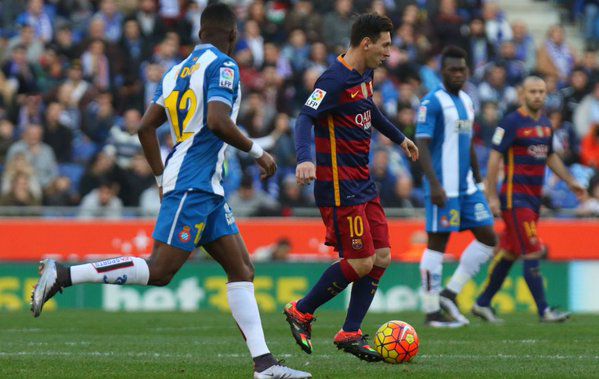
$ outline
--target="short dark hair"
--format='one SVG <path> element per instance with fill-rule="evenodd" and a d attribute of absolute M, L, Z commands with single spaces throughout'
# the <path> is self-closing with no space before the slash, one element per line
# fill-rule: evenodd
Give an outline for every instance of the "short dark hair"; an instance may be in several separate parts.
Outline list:
<path fill-rule="evenodd" d="M 446 59 L 450 58 L 463 59 L 467 60 L 467 54 L 465 50 L 457 46 L 453 45 L 449 45 L 442 51 L 441 58 L 441 67 L 445 67 L 444 66 Z"/>
<path fill-rule="evenodd" d="M 236 23 L 236 17 L 234 11 L 227 5 L 223 3 L 214 3 L 207 6 L 204 10 L 201 15 L 201 25 L 202 29 L 207 28 L 232 29 Z"/>
<path fill-rule="evenodd" d="M 355 47 L 359 45 L 363 38 L 367 37 L 376 42 L 379 38 L 381 32 L 393 32 L 393 23 L 388 17 L 379 15 L 376 13 L 369 13 L 367 14 L 360 15 L 352 25 L 350 43 Z"/>

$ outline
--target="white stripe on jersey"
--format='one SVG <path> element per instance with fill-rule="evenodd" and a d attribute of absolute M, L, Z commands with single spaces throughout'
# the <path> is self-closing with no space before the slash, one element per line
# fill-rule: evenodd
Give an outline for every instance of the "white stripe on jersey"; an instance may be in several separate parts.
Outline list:
<path fill-rule="evenodd" d="M 225 158 L 225 151 L 229 144 L 223 143 L 222 147 L 218 153 L 218 159 L 216 164 L 215 171 L 211 179 L 212 188 L 215 193 L 219 195 L 224 196 L 224 189 L 221 183 L 223 171 L 223 166 Z M 235 102 L 232 106 L 231 118 L 234 124 L 235 123 L 239 112 L 241 99 L 241 83 L 238 87 L 237 97 Z M 216 98 L 212 98 L 213 102 Z"/>
<path fill-rule="evenodd" d="M 204 85 L 205 71 L 212 62 L 217 59 L 217 55 L 210 50 L 206 50 L 198 59 L 199 69 L 192 74 L 189 86 L 194 92 L 197 99 L 197 109 L 193 117 L 188 123 L 185 132 L 191 132 L 195 134 L 179 144 L 169 160 L 163 174 L 163 194 L 175 189 L 178 177 L 187 152 L 192 145 L 195 137 L 203 128 L 205 96 L 203 86 Z M 165 77 L 163 81 L 163 98 L 167 98 L 175 88 L 175 85 L 182 66 L 192 57 L 193 54 L 179 64 L 173 67 Z M 176 136 L 171 126 L 171 136 L 176 142 Z M 169 122 L 172 126 L 172 121 L 169 114 Z"/>
<path fill-rule="evenodd" d="M 466 109 L 468 116 L 468 120 L 474 120 L 475 115 L 474 114 L 474 105 L 472 100 L 468 94 L 464 91 L 460 91 L 459 96 Z M 472 169 L 470 168 L 467 178 L 467 194 L 469 195 L 475 193 L 478 189 L 476 186 L 473 175 Z"/>
<path fill-rule="evenodd" d="M 443 123 L 444 127 L 444 138 L 442 146 L 442 157 L 441 161 L 442 169 L 442 185 L 448 197 L 455 197 L 459 196 L 459 183 L 460 179 L 459 170 L 459 135 L 456 131 L 456 126 L 459 119 L 458 111 L 450 95 L 442 89 L 434 93 L 441 106 L 444 119 Z"/>

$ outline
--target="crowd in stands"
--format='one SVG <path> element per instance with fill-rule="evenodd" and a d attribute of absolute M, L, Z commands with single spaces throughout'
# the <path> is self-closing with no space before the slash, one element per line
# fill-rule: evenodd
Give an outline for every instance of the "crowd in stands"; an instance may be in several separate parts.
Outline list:
<path fill-rule="evenodd" d="M 589 197 L 581 205 L 563 183 L 549 174 L 545 191 L 547 208 L 576 210 L 571 213 L 583 216 L 599 215 L 599 64 L 596 50 L 599 30 L 599 6 L 597 1 L 576 1 L 569 5 L 584 22 L 587 50 L 576 51 L 567 40 L 561 25 L 548 26 L 545 40 L 534 40 L 523 21 L 508 21 L 499 1 L 463 0 L 346 0 L 324 1 L 290 0 L 228 0 L 239 15 L 239 39 L 233 56 L 240 66 L 243 98 L 237 125 L 275 156 L 279 169 L 276 177 L 261 183 L 258 169 L 250 157 L 234 149 L 228 150 L 225 185 L 230 204 L 238 216 L 292 216 L 296 207 L 312 204 L 312 188 L 299 188 L 295 182 L 294 120 L 322 71 L 347 48 L 354 14 L 371 11 L 388 15 L 395 24 L 391 57 L 375 73 L 375 102 L 407 136 L 413 138 L 419 98 L 440 84 L 439 52 L 450 43 L 463 47 L 468 53 L 471 78 L 465 90 L 474 98 L 476 111 L 475 130 L 476 150 L 484 172 L 494 129 L 503 116 L 519 106 L 519 86 L 524 76 L 534 73 L 545 77 L 548 87 L 547 113 L 555 130 L 554 148 L 582 183 L 589 186 Z M 0 206 L 48 205 L 53 206 L 78 206 L 80 217 L 121 217 L 123 207 L 139 207 L 149 216 L 159 209 L 159 194 L 151 171 L 145 160 L 136 133 L 143 111 L 149 104 L 164 72 L 188 55 L 198 42 L 199 19 L 207 0 L 3 0 L 0 4 L 0 164 L 2 173 Z M 422 175 L 417 164 L 410 163 L 390 141 L 375 131 L 372 144 L 371 170 L 384 206 L 409 208 L 422 206 Z M 158 130 L 164 157 L 174 145 L 167 125 Z"/>

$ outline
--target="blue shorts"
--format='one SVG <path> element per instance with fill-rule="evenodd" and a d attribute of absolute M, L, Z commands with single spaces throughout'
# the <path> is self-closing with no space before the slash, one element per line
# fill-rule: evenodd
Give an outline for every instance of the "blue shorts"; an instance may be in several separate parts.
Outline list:
<path fill-rule="evenodd" d="M 186 251 L 191 251 L 196 247 L 209 243 L 225 236 L 239 233 L 233 214 L 224 197 L 200 191 L 171 191 L 164 196 L 153 234 L 153 239 Z"/>
<path fill-rule="evenodd" d="M 430 197 L 425 197 L 426 221 L 426 232 L 439 233 L 469 230 L 476 227 L 487 226 L 492 226 L 494 222 L 493 217 L 483 192 L 479 190 L 471 195 L 464 195 L 457 197 L 448 198 L 444 207 L 440 208 L 432 203 Z"/>

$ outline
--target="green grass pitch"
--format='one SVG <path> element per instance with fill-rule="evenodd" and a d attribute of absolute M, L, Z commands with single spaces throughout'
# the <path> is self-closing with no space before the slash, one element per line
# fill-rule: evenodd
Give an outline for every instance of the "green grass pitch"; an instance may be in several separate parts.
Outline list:
<path fill-rule="evenodd" d="M 233 378 L 251 378 L 252 366 L 244 344 L 230 315 L 216 312 L 178 313 L 110 313 L 98 311 L 61 310 L 42 314 L 39 319 L 33 319 L 29 313 L 0 313 L 0 378 L 68 377 L 103 378 L 109 377 L 152 378 L 156 377 Z M 409 322 L 416 328 L 420 338 L 420 353 L 412 363 L 400 365 L 363 362 L 354 357 L 338 351 L 331 342 L 345 315 L 337 312 L 321 312 L 313 328 L 315 353 L 306 356 L 294 343 L 282 314 L 262 315 L 268 342 L 273 353 L 292 367 L 312 372 L 314 378 L 389 378 L 407 375 L 418 377 L 599 377 L 599 316 L 575 315 L 568 323 L 552 325 L 540 324 L 534 315 L 519 314 L 506 317 L 506 323 L 500 326 L 486 325 L 474 319 L 469 327 L 453 330 L 437 330 L 423 327 L 421 314 L 409 313 L 368 315 L 364 324 L 366 333 L 373 334 L 378 326 L 388 320 L 399 319 Z"/>

